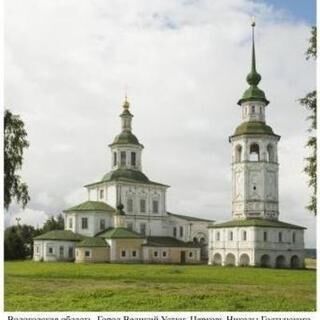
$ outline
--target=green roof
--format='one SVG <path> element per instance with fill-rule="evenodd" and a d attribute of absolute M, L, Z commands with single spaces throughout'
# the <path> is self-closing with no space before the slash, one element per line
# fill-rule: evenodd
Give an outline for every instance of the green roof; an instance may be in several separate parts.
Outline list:
<path fill-rule="evenodd" d="M 279 137 L 278 135 L 274 134 L 274 133 L 271 127 L 267 125 L 263 122 L 257 121 L 246 121 L 248 122 L 244 122 L 237 127 L 233 135 L 234 136 L 236 136 L 248 134 L 260 134 L 271 135 Z"/>
<path fill-rule="evenodd" d="M 140 171 L 136 170 L 128 169 L 118 169 L 107 173 L 103 176 L 101 181 L 112 181 L 121 179 L 125 179 L 143 182 L 144 183 L 149 183 L 150 181 L 146 175 Z"/>
<path fill-rule="evenodd" d="M 110 206 L 104 202 L 98 201 L 87 201 L 80 204 L 70 208 L 66 210 L 64 210 L 64 212 L 83 211 L 98 211 L 111 212 L 115 212 L 115 208 L 114 208 Z"/>
<path fill-rule="evenodd" d="M 150 184 L 162 186 L 166 186 L 167 188 L 167 185 L 166 185 L 151 181 L 148 178 L 145 174 L 138 170 L 129 169 L 125 168 L 121 168 L 109 172 L 107 173 L 103 176 L 101 181 L 86 185 L 87 186 L 95 185 L 103 182 L 118 181 L 130 182 L 137 183 Z"/>
<path fill-rule="evenodd" d="M 128 144 L 132 144 L 142 146 L 139 142 L 136 136 L 130 131 L 126 130 L 127 131 L 123 131 L 118 135 L 116 136 L 112 144 L 110 144 L 110 146 Z"/>
<path fill-rule="evenodd" d="M 153 236 L 147 238 L 147 243 L 142 245 L 144 246 L 157 247 L 181 247 L 185 248 L 186 247 L 197 248 L 201 247 L 197 244 L 190 242 L 184 242 L 172 237 L 167 237 Z"/>
<path fill-rule="evenodd" d="M 252 101 L 261 101 L 265 103 L 266 105 L 270 102 L 266 99 L 264 91 L 263 91 L 257 87 L 259 86 L 253 85 L 251 85 L 244 93 L 238 103 L 240 106 L 243 102 Z"/>
<path fill-rule="evenodd" d="M 209 226 L 209 228 L 218 228 L 239 227 L 264 227 L 281 228 L 302 229 L 307 229 L 304 227 L 300 226 L 275 220 L 259 219 L 255 219 L 254 218 L 250 219 L 232 220 L 226 222 Z"/>
<path fill-rule="evenodd" d="M 216 220 L 211 220 L 205 219 L 194 217 L 184 215 L 176 214 L 168 212 L 167 213 L 168 215 L 182 219 L 189 221 L 198 221 L 209 222 L 213 222 Z"/>
<path fill-rule="evenodd" d="M 76 244 L 76 247 L 108 247 L 108 245 L 103 238 L 95 237 L 89 237 Z"/>
<path fill-rule="evenodd" d="M 75 233 L 70 230 L 53 230 L 33 238 L 35 239 L 33 240 L 56 240 L 75 241 L 80 241 L 86 238 L 82 235 Z"/>
<path fill-rule="evenodd" d="M 96 235 L 97 236 L 108 239 L 134 239 L 145 238 L 142 235 L 130 230 L 126 228 L 111 228 L 113 229 L 109 229 Z"/>

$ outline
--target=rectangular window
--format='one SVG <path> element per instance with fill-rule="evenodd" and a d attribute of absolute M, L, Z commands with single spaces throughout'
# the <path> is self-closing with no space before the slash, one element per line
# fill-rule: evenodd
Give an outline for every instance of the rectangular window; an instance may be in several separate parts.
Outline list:
<path fill-rule="evenodd" d="M 63 257 L 64 255 L 64 248 L 65 247 L 61 246 L 59 248 L 59 253 L 60 257 Z"/>
<path fill-rule="evenodd" d="M 296 241 L 296 236 L 295 232 L 293 232 L 292 237 L 292 242 L 295 243 Z"/>
<path fill-rule="evenodd" d="M 69 220 L 69 229 L 72 229 L 73 225 L 73 219 L 71 218 L 69 218 L 68 222 Z"/>
<path fill-rule="evenodd" d="M 129 222 L 127 224 L 127 229 L 131 230 L 132 232 L 133 228 L 133 223 Z"/>
<path fill-rule="evenodd" d="M 183 228 L 181 225 L 179 229 L 180 233 L 180 237 L 183 237 Z"/>
<path fill-rule="evenodd" d="M 48 248 L 48 253 L 51 254 L 53 254 L 53 248 L 51 247 Z"/>
<path fill-rule="evenodd" d="M 82 229 L 88 229 L 88 218 L 87 217 L 83 217 L 81 220 Z"/>
<path fill-rule="evenodd" d="M 105 219 L 100 219 L 100 230 L 104 230 L 106 228 L 105 225 Z"/>
<path fill-rule="evenodd" d="M 145 199 L 140 199 L 140 211 L 141 213 L 145 213 L 146 211 L 146 203 Z"/>
<path fill-rule="evenodd" d="M 167 252 L 165 251 L 163 251 L 162 254 L 163 257 L 167 257 Z"/>
<path fill-rule="evenodd" d="M 193 256 L 193 252 L 189 252 L 189 258 L 192 258 Z"/>
<path fill-rule="evenodd" d="M 177 229 L 175 226 L 173 229 L 173 236 L 176 237 L 177 237 Z"/>
<path fill-rule="evenodd" d="M 100 199 L 103 199 L 104 197 L 104 190 L 100 190 Z"/>
<path fill-rule="evenodd" d="M 153 200 L 152 204 L 153 208 L 153 213 L 158 213 L 159 209 L 159 204 L 158 200 Z"/>
<path fill-rule="evenodd" d="M 127 202 L 127 211 L 130 213 L 134 212 L 133 211 L 133 199 L 128 199 Z"/>
<path fill-rule="evenodd" d="M 123 250 L 121 252 L 121 257 L 126 257 L 126 252 L 127 251 Z"/>
<path fill-rule="evenodd" d="M 91 255 L 91 251 L 90 250 L 86 250 L 85 253 L 85 257 L 90 257 Z"/>
<path fill-rule="evenodd" d="M 39 253 L 39 246 L 36 246 L 36 253 Z"/>
<path fill-rule="evenodd" d="M 68 256 L 69 258 L 73 258 L 73 247 L 69 247 L 68 250 Z"/>
<path fill-rule="evenodd" d="M 135 152 L 131 152 L 131 164 L 132 166 L 136 166 L 136 153 Z"/>
<path fill-rule="evenodd" d="M 158 257 L 158 251 L 154 251 L 154 257 Z"/>
<path fill-rule="evenodd" d="M 126 152 L 125 151 L 121 151 L 120 155 L 121 165 L 121 166 L 125 166 L 126 164 Z"/>
<path fill-rule="evenodd" d="M 247 239 L 247 232 L 245 231 L 243 231 L 243 241 L 246 241 Z"/>
<path fill-rule="evenodd" d="M 217 232 L 216 235 L 216 241 L 220 241 L 220 232 Z"/>
<path fill-rule="evenodd" d="M 279 232 L 278 237 L 278 241 L 281 242 L 282 242 L 282 232 Z"/>
<path fill-rule="evenodd" d="M 146 233 L 146 224 L 145 223 L 141 223 L 140 226 L 140 233 L 143 235 L 147 234 Z"/>
<path fill-rule="evenodd" d="M 229 233 L 229 241 L 233 241 L 233 233 L 231 230 Z"/>
<path fill-rule="evenodd" d="M 132 257 L 136 257 L 136 251 L 132 251 Z"/>
<path fill-rule="evenodd" d="M 117 164 L 117 154 L 115 151 L 113 154 L 113 166 L 116 166 Z"/>
<path fill-rule="evenodd" d="M 267 236 L 267 232 L 265 231 L 264 230 L 263 237 L 264 242 L 267 242 L 268 238 Z"/>

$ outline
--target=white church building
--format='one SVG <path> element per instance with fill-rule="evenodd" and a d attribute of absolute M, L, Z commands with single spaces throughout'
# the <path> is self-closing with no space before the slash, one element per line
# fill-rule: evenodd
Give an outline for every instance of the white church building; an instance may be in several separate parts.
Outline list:
<path fill-rule="evenodd" d="M 214 221 L 190 216 L 171 213 L 167 211 L 166 196 L 168 185 L 152 181 L 142 172 L 142 156 L 143 146 L 132 132 L 132 120 L 133 116 L 129 110 L 129 103 L 126 98 L 121 115 L 121 132 L 109 146 L 111 150 L 111 171 L 103 175 L 100 181 L 86 185 L 88 200 L 64 211 L 65 230 L 55 230 L 34 238 L 34 261 L 51 261 L 66 260 L 80 262 L 143 262 L 166 263 L 198 263 L 207 259 L 208 225 Z"/>
<path fill-rule="evenodd" d="M 300 268 L 304 266 L 304 227 L 299 226 L 279 221 L 279 202 L 278 179 L 279 167 L 277 145 L 280 138 L 266 122 L 265 115 L 266 108 L 269 103 L 263 91 L 257 87 L 262 77 L 256 70 L 254 35 L 255 22 L 252 26 L 252 55 L 251 70 L 246 79 L 249 86 L 238 103 L 241 109 L 241 123 L 229 139 L 232 150 L 232 220 L 222 223 L 215 224 L 209 227 L 209 265 L 223 265 L 277 267 L 285 267 Z"/>

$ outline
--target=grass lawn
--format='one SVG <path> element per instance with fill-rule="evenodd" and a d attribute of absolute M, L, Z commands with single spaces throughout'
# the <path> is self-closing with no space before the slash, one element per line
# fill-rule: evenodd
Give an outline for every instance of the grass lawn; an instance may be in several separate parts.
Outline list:
<path fill-rule="evenodd" d="M 5 278 L 5 294 L 4 299 L 5 311 L 141 311 L 155 310 L 160 311 L 208 311 L 212 310 L 227 311 L 313 311 L 316 307 L 316 272 L 312 270 L 285 270 L 253 268 L 218 267 L 206 266 L 147 265 L 139 264 L 134 265 L 104 264 L 40 263 L 28 261 L 19 262 L 5 262 L 4 266 Z"/>

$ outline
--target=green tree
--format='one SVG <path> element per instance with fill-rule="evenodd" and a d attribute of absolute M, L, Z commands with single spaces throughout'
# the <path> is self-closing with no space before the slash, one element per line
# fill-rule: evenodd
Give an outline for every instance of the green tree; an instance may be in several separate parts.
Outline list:
<path fill-rule="evenodd" d="M 62 214 L 59 214 L 56 218 L 53 216 L 50 217 L 44 224 L 41 230 L 41 233 L 45 233 L 52 230 L 63 230 L 64 228 L 64 219 Z"/>
<path fill-rule="evenodd" d="M 308 121 L 310 121 L 310 126 L 308 130 L 309 134 L 310 134 L 307 141 L 306 146 L 310 151 L 309 155 L 306 159 L 306 163 L 304 171 L 309 177 L 308 185 L 312 190 L 312 192 L 309 204 L 307 205 L 307 209 L 316 215 L 317 213 L 317 155 L 317 141 L 316 137 L 317 121 L 317 101 L 316 90 L 312 90 L 314 91 L 309 92 L 305 97 L 299 100 L 301 104 L 311 113 L 307 118 Z M 312 26 L 311 32 L 311 36 L 309 40 L 309 46 L 306 52 L 306 58 L 307 60 L 311 58 L 315 60 L 317 57 L 317 28 Z"/>
<path fill-rule="evenodd" d="M 6 229 L 4 235 L 4 256 L 5 260 L 25 259 L 27 257 L 28 253 L 27 247 L 21 235 L 19 226 L 13 226 Z"/>
<path fill-rule="evenodd" d="M 28 191 L 28 187 L 25 183 L 21 181 L 21 177 L 16 172 L 22 168 L 24 149 L 29 147 L 29 143 L 26 138 L 27 137 L 27 133 L 24 127 L 24 123 L 18 115 L 12 114 L 9 110 L 5 110 L 4 117 L 4 206 L 7 210 L 15 197 L 17 202 L 22 204 L 24 208 L 30 199 Z"/>

